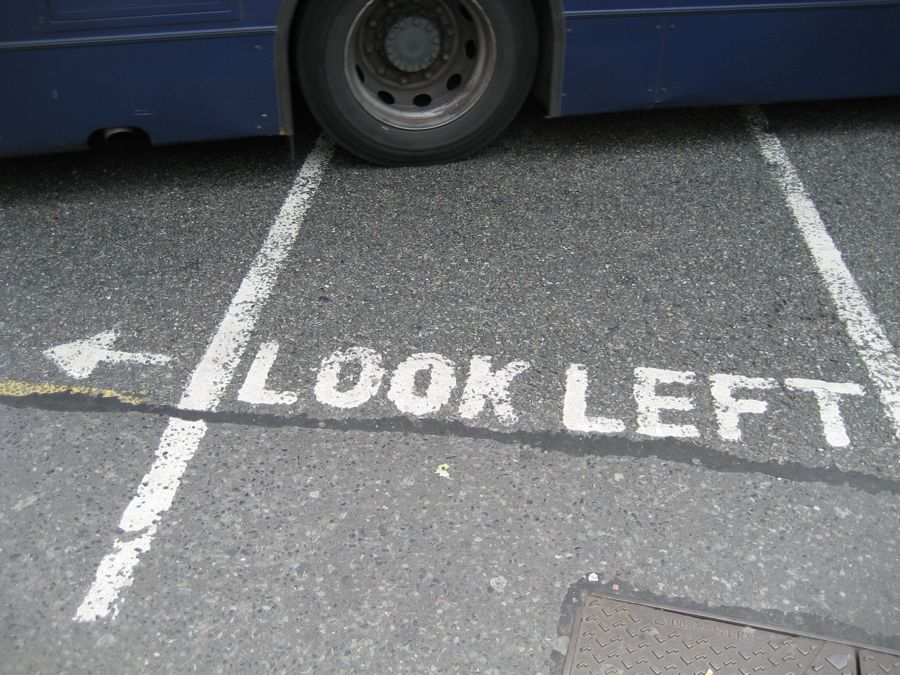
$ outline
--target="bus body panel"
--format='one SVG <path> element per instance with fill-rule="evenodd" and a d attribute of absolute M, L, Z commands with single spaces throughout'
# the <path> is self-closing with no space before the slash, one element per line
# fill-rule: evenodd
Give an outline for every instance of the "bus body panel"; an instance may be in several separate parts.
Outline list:
<path fill-rule="evenodd" d="M 16 92 L 14 103 L 0 109 L 0 153 L 12 155 L 33 152 L 51 152 L 83 147 L 92 131 L 105 128 L 136 127 L 145 131 L 155 144 L 279 134 L 278 105 L 274 74 L 274 35 L 267 35 L 215 37 L 113 44 L 97 44 L 61 49 L 23 50 L 0 55 L 3 65 L 0 90 Z"/>
<path fill-rule="evenodd" d="M 295 0 L 10 0 L 0 3 L 0 157 L 83 147 L 92 131 L 114 127 L 137 127 L 147 132 L 155 144 L 290 133 L 290 87 L 287 41 Z M 544 73 L 560 73 L 546 78 L 551 113 L 564 115 L 671 106 L 707 105 L 900 94 L 900 49 L 896 48 L 900 14 L 900 0 L 547 0 L 546 11 L 556 26 Z"/>
<path fill-rule="evenodd" d="M 900 94 L 900 50 L 897 45 L 900 22 L 900 2 L 853 0 L 784 0 L 780 2 L 721 0 L 646 0 L 642 2 L 583 0 L 569 0 L 565 3 L 566 57 L 562 86 L 561 111 L 562 115 L 658 107 L 766 102 Z"/>
<path fill-rule="evenodd" d="M 84 147 L 92 131 L 115 127 L 136 127 L 145 131 L 156 144 L 278 134 L 281 130 L 276 82 L 275 43 L 279 0 L 254 0 L 252 13 L 233 0 L 21 0 L 0 6 L 0 89 L 5 103 L 0 107 L 0 156 L 50 152 Z"/>
<path fill-rule="evenodd" d="M 279 9 L 285 0 L 4 0 L 0 5 L 0 45 L 20 46 L 68 38 L 75 40 L 117 37 L 124 38 L 176 32 L 233 29 L 237 28 L 273 30 L 277 22 Z"/>

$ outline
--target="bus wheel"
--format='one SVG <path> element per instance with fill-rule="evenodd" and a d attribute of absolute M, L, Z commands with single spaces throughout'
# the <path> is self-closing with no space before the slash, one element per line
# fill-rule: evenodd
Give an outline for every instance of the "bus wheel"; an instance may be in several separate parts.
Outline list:
<path fill-rule="evenodd" d="M 310 0 L 295 35 L 296 67 L 307 104 L 324 129 L 340 144 L 363 159 L 386 165 L 430 163 L 458 159 L 475 153 L 500 133 L 517 113 L 532 83 L 537 59 L 537 32 L 530 2 L 511 0 Z"/>

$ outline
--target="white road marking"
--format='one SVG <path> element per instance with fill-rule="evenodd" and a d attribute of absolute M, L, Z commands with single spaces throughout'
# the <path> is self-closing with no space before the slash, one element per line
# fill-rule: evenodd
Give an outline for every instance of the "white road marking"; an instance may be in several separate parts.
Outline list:
<path fill-rule="evenodd" d="M 269 233 L 190 379 L 179 404 L 182 409 L 214 411 L 232 379 L 263 307 L 272 292 L 279 272 L 295 241 L 333 150 L 330 140 L 320 137 L 301 168 Z M 78 621 L 89 622 L 118 613 L 121 592 L 133 583 L 134 569 L 140 558 L 150 547 L 162 515 L 171 505 L 184 471 L 206 432 L 206 423 L 171 418 L 163 434 L 153 464 L 135 496 L 124 511 L 119 527 L 128 535 L 138 535 L 130 540 L 122 536 L 114 542 L 112 551 L 100 562 L 95 579 L 73 618 Z"/>
<path fill-rule="evenodd" d="M 736 390 L 762 390 L 775 388 L 778 384 L 774 379 L 723 374 L 710 375 L 711 389 L 720 437 L 727 441 L 740 442 L 742 437 L 740 426 L 740 415 L 747 414 L 763 414 L 769 406 L 765 401 L 754 399 L 737 399 L 734 395 Z"/>
<path fill-rule="evenodd" d="M 266 342 L 261 345 L 238 394 L 238 400 L 256 405 L 292 405 L 298 401 L 298 393 L 291 391 L 276 391 L 267 388 L 268 376 L 275 361 L 279 350 L 279 345 L 274 342 Z"/>
<path fill-rule="evenodd" d="M 624 422 L 619 419 L 587 415 L 587 403 L 588 377 L 586 365 L 578 364 L 571 364 L 567 371 L 566 385 L 563 408 L 563 423 L 566 429 L 575 432 L 608 434 L 623 433 L 626 428 Z"/>
<path fill-rule="evenodd" d="M 457 382 L 454 362 L 439 354 L 429 353 L 419 353 L 411 356 L 399 364 L 391 378 L 387 398 L 403 413 L 415 415 L 425 415 L 435 412 L 448 403 Z M 427 372 L 429 376 L 428 385 L 424 393 L 418 393 L 416 385 L 416 377 L 418 372 Z"/>
<path fill-rule="evenodd" d="M 509 386 L 514 378 L 527 370 L 531 366 L 528 362 L 520 360 L 513 361 L 497 371 L 492 370 L 492 359 L 488 356 L 472 356 L 470 363 L 470 372 L 464 388 L 459 409 L 460 416 L 465 419 L 475 419 L 484 409 L 487 401 L 491 402 L 495 413 L 500 422 L 508 426 L 518 422 L 518 417 L 510 401 Z"/>
<path fill-rule="evenodd" d="M 43 354 L 63 371 L 77 379 L 84 379 L 90 376 L 100 363 L 132 363 L 146 365 L 165 365 L 172 359 L 167 355 L 120 351 L 112 348 L 118 334 L 114 328 L 88 338 L 67 343 L 45 350 Z"/>
<path fill-rule="evenodd" d="M 314 389 L 315 398 L 322 404 L 344 409 L 359 407 L 376 395 L 381 387 L 386 370 L 381 366 L 382 355 L 371 349 L 363 347 L 352 347 L 348 349 L 336 351 L 324 359 L 321 364 Z M 356 382 L 350 389 L 340 390 L 341 374 L 345 366 L 355 365 L 360 369 Z"/>
<path fill-rule="evenodd" d="M 760 107 L 745 108 L 745 117 L 762 153 L 765 158 L 831 296 L 846 330 L 878 391 L 881 400 L 893 425 L 895 437 L 900 439 L 900 361 L 879 320 L 873 312 L 844 261 L 841 254 L 828 232 L 814 204 L 778 137 L 767 130 L 768 122 Z"/>
<path fill-rule="evenodd" d="M 381 390 L 388 372 L 383 355 L 370 348 L 355 346 L 333 352 L 322 360 L 313 390 L 316 399 L 323 405 L 346 409 L 359 407 L 375 398 Z M 391 373 L 385 396 L 401 413 L 416 416 L 431 415 L 448 405 L 457 386 L 456 363 L 439 353 L 416 353 L 401 361 Z M 696 438 L 702 434 L 694 424 L 662 423 L 662 411 L 692 411 L 696 407 L 691 397 L 658 394 L 659 385 L 698 386 L 697 378 L 694 372 L 638 367 L 634 369 L 633 395 L 636 405 L 636 433 L 654 437 Z M 772 378 L 712 373 L 708 378 L 716 422 L 716 434 L 725 441 L 742 442 L 741 415 L 766 413 L 769 403 L 761 400 L 735 397 L 738 390 L 780 390 L 778 381 Z M 491 357 L 475 356 L 458 412 L 464 419 L 475 419 L 490 400 L 501 422 L 507 425 L 516 414 L 509 390 L 512 380 L 530 367 L 526 361 L 515 361 L 498 371 L 491 371 Z M 627 433 L 628 427 L 621 417 L 592 416 L 587 414 L 588 370 L 584 364 L 573 363 L 567 368 L 562 418 L 563 426 L 569 432 L 607 435 Z M 784 381 L 784 389 L 811 393 L 816 399 L 825 439 L 832 447 L 846 447 L 851 442 L 840 411 L 841 397 L 865 395 L 864 387 L 851 382 L 837 383 L 811 379 L 789 378 Z M 267 389 L 267 378 L 280 350 L 277 342 L 266 342 L 261 345 L 237 398 L 241 401 L 257 405 L 293 405 L 302 400 L 299 391 L 278 391 Z"/>
<path fill-rule="evenodd" d="M 207 430 L 206 422 L 200 421 L 188 421 L 172 417 L 164 431 L 151 469 L 144 477 L 135 496 L 127 506 L 120 520 L 119 528 L 128 533 L 139 533 L 157 526 L 162 514 L 170 508 L 184 471 Z"/>
<path fill-rule="evenodd" d="M 134 584 L 133 570 L 138 563 L 141 555 L 148 551 L 158 528 L 152 525 L 148 530 L 135 538 L 127 541 L 116 539 L 113 545 L 113 551 L 102 559 L 96 572 L 95 581 L 78 610 L 74 620 L 82 622 L 92 622 L 109 615 L 111 610 L 114 619 L 118 612 L 117 602 L 122 591 Z"/>
<path fill-rule="evenodd" d="M 850 441 L 839 407 L 840 398 L 847 395 L 860 396 L 865 394 L 863 387 L 854 383 L 834 383 L 815 380 L 796 378 L 787 378 L 784 385 L 789 389 L 813 393 L 816 398 L 826 441 L 833 447 L 845 447 L 849 445 Z"/>
<path fill-rule="evenodd" d="M 691 398 L 657 394 L 656 390 L 657 384 L 673 384 L 690 385 L 695 381 L 695 374 L 691 372 L 639 367 L 634 369 L 633 395 L 637 405 L 637 432 L 644 435 L 661 438 L 668 437 L 696 438 L 700 436 L 699 430 L 692 424 L 679 425 L 661 422 L 660 411 L 665 410 L 690 411 L 695 408 Z"/>

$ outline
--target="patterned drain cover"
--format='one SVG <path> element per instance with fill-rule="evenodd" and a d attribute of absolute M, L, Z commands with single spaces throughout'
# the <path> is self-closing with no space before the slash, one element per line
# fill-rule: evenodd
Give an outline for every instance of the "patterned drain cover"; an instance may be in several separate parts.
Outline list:
<path fill-rule="evenodd" d="M 575 620 L 564 670 L 565 675 L 616 675 L 621 674 L 674 675 L 714 675 L 719 674 L 752 675 L 774 674 L 781 675 L 871 675 L 900 674 L 900 657 L 862 649 L 814 638 L 794 636 L 665 610 L 589 593 Z"/>

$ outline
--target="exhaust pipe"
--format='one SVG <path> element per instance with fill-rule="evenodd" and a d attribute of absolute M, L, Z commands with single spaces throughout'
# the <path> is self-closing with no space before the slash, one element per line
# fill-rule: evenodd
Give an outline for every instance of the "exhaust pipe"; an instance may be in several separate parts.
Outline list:
<path fill-rule="evenodd" d="M 102 138 L 104 145 L 114 148 L 123 148 L 132 146 L 136 139 L 136 129 L 132 127 L 115 127 L 103 129 Z"/>

